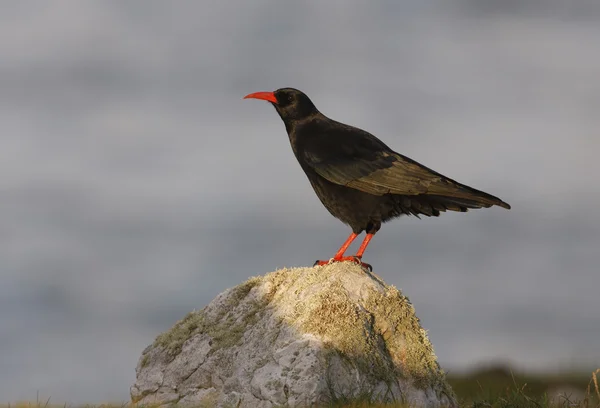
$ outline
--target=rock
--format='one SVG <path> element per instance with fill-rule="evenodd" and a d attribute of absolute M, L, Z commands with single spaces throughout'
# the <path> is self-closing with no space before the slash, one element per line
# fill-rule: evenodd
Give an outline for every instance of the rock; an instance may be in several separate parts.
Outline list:
<path fill-rule="evenodd" d="M 296 407 L 349 400 L 399 401 L 418 406 L 457 406 L 456 399 L 439 366 L 425 330 L 421 327 L 410 301 L 395 288 L 387 285 L 378 277 L 349 262 L 310 268 L 282 269 L 247 281 L 220 294 L 204 309 L 190 313 L 166 332 L 161 334 L 143 352 L 136 369 L 136 383 L 130 388 L 133 403 L 168 405 L 175 403 L 203 407 L 237 407 L 268 408 L 280 406 Z"/>

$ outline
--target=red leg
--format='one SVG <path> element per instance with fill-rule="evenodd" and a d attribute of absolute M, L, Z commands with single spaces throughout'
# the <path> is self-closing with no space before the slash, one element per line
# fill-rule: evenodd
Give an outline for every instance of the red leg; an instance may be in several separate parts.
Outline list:
<path fill-rule="evenodd" d="M 352 243 L 355 240 L 358 235 L 353 232 L 344 243 L 337 252 L 334 256 L 334 259 L 337 259 L 342 258 L 345 252 Z"/>
<path fill-rule="evenodd" d="M 369 242 L 372 238 L 374 234 L 367 234 L 356 255 L 354 256 L 344 256 L 345 252 L 358 235 L 354 233 L 352 233 L 340 248 L 334 256 L 332 260 L 327 261 L 321 260 L 317 260 L 314 265 L 325 265 L 331 262 L 336 262 L 351 261 L 356 263 L 372 271 L 372 267 L 368 264 L 361 262 L 361 258 Z"/>
<path fill-rule="evenodd" d="M 347 239 L 334 256 L 333 259 L 335 261 L 339 261 L 343 259 L 343 256 L 345 252 L 352 243 L 356 238 L 358 235 L 353 232 Z M 325 265 L 329 263 L 330 262 L 329 260 L 325 261 L 323 260 L 317 260 L 314 265 Z"/>
<path fill-rule="evenodd" d="M 364 239 L 355 256 L 351 257 L 344 257 L 347 258 L 353 258 L 347 260 L 352 260 L 356 263 L 369 270 L 370 271 L 372 271 L 372 266 L 369 264 L 362 262 L 362 257 L 366 249 L 374 235 L 375 234 L 369 233 L 368 232 Z"/>
<path fill-rule="evenodd" d="M 375 234 L 372 234 L 368 233 L 364 239 L 356 254 L 356 257 L 361 258 L 374 235 Z"/>

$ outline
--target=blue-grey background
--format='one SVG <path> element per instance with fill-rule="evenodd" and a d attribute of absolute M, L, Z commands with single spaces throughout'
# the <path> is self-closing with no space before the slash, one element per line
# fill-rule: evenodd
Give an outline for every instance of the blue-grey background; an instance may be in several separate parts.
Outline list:
<path fill-rule="evenodd" d="M 600 4 L 595 0 L 443 0 L 371 2 L 321 2 L 235 1 L 145 2 L 20 1 L 0 5 L 0 401 L 41 398 L 74 403 L 126 400 L 140 352 L 160 333 L 192 309 L 202 307 L 221 291 L 250 277 L 285 266 L 308 266 L 316 259 L 331 257 L 350 231 L 323 209 L 293 156 L 282 123 L 269 103 L 241 98 L 248 93 L 290 86 L 304 90 L 327 116 L 369 130 L 398 151 L 457 180 L 499 196 L 514 206 L 511 211 L 495 208 L 425 219 L 404 218 L 385 225 L 365 254 L 377 273 L 409 295 L 445 369 L 458 372 L 488 361 L 506 360 L 525 371 L 599 367 L 600 359 L 600 199 L 598 151 L 600 147 Z"/>

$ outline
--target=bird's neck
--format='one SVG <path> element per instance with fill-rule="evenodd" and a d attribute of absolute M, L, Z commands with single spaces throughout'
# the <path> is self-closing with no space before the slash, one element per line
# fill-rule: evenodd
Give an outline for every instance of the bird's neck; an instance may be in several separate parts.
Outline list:
<path fill-rule="evenodd" d="M 297 154 L 296 132 L 295 130 L 296 128 L 295 124 L 293 122 L 284 120 L 284 123 L 292 149 L 295 155 Z"/>
<path fill-rule="evenodd" d="M 324 116 L 321 113 L 317 112 L 316 113 L 303 118 L 299 120 L 291 120 L 288 118 L 284 119 L 282 118 L 286 129 L 293 152 L 297 156 L 299 150 L 302 150 L 305 139 L 312 133 L 312 126 Z"/>
<path fill-rule="evenodd" d="M 289 120 L 283 120 L 285 127 L 289 137 L 291 138 L 294 130 L 295 126 L 293 122 Z"/>

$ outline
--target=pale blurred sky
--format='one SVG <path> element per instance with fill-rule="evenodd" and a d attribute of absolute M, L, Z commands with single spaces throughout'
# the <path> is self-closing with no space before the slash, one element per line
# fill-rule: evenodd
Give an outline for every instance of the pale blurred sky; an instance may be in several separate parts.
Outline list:
<path fill-rule="evenodd" d="M 600 122 L 600 4 L 596 0 L 548 1 L 465 0 L 362 2 L 357 1 L 286 3 L 274 1 L 146 2 L 21 1 L 0 5 L 0 401 L 51 397 L 54 403 L 126 401 L 140 351 L 190 310 L 201 308 L 224 289 L 282 266 L 307 266 L 334 253 L 350 231 L 322 207 L 291 152 L 282 122 L 269 104 L 241 99 L 247 93 L 289 86 L 304 90 L 326 116 L 369 130 L 399 152 L 464 183 L 499 196 L 514 207 L 510 211 L 494 208 L 421 220 L 406 217 L 384 225 L 364 256 L 376 273 L 408 294 L 445 370 L 463 370 L 488 360 L 505 359 L 527 370 L 600 366 L 600 218 L 596 208 L 600 198 L 598 153 Z"/>

